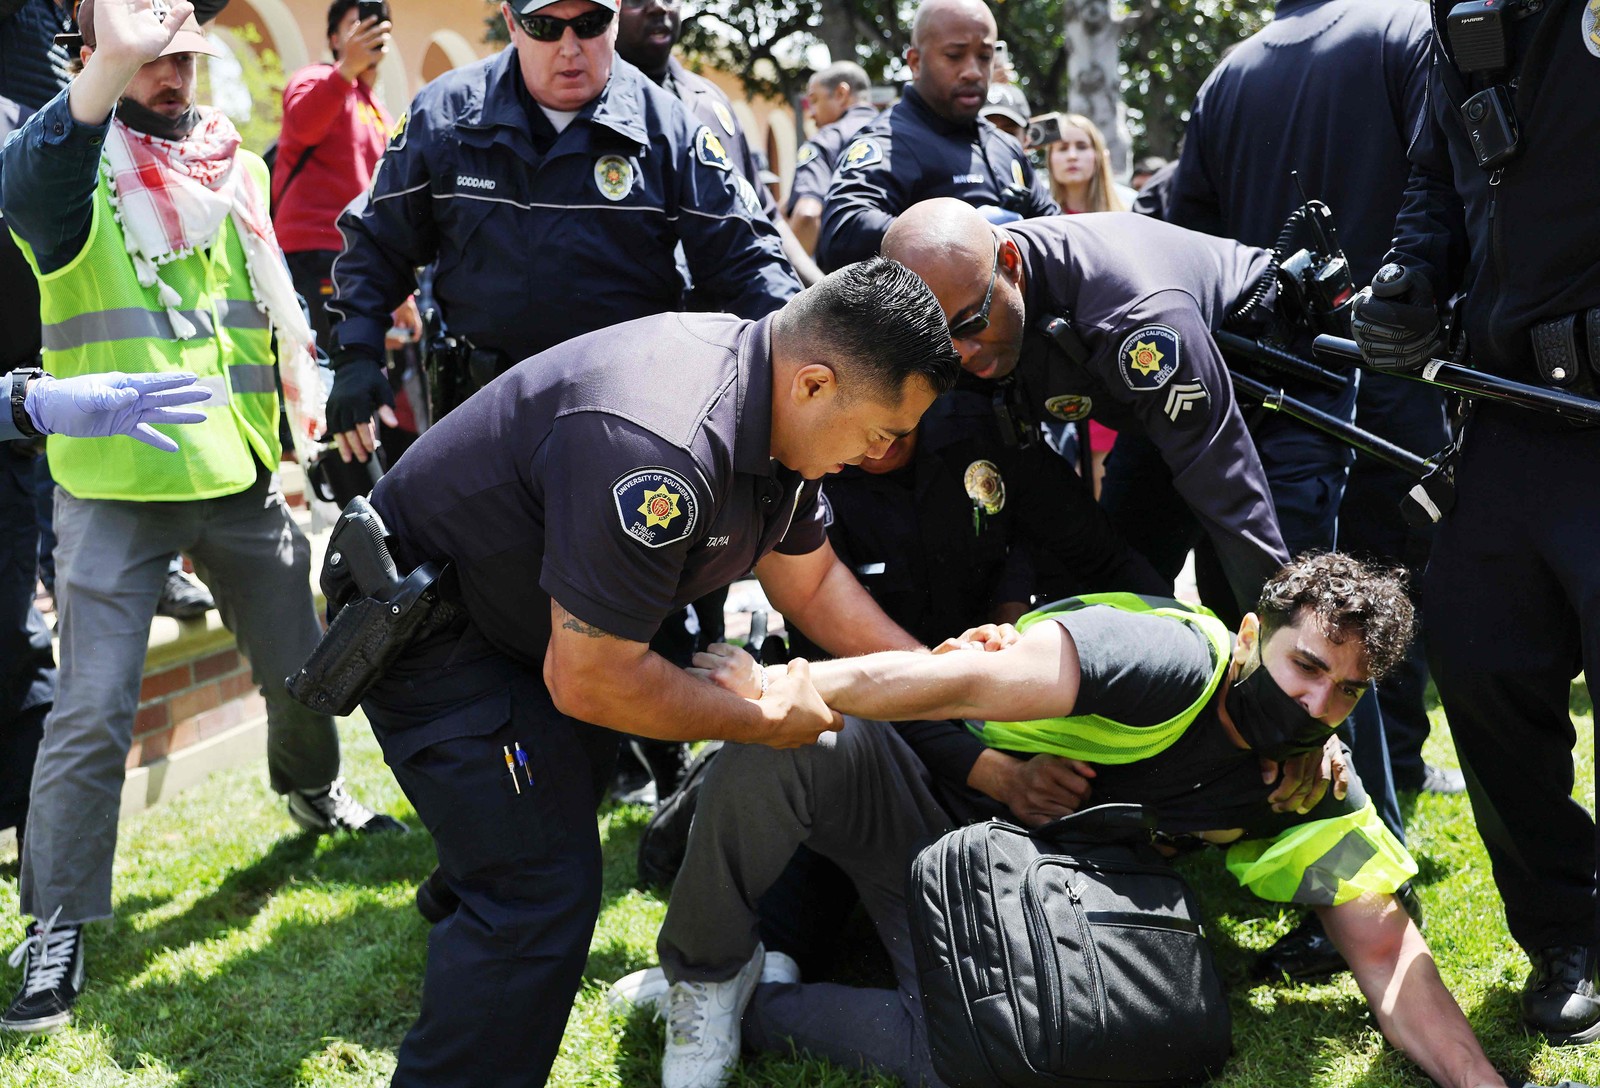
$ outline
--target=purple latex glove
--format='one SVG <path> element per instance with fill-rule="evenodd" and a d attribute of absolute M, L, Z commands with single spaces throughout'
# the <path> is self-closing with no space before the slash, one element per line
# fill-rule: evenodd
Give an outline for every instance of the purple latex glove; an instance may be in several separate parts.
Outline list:
<path fill-rule="evenodd" d="M 1002 225 L 1019 221 L 1023 218 L 1020 213 L 1006 209 L 996 205 L 981 205 L 976 208 L 991 224 Z"/>
<path fill-rule="evenodd" d="M 190 424 L 206 420 L 202 412 L 178 410 L 178 406 L 209 400 L 211 391 L 195 385 L 196 375 L 188 372 L 138 373 L 106 372 L 61 379 L 45 376 L 29 382 L 23 405 L 35 428 L 43 433 L 82 437 L 128 436 L 166 452 L 177 452 L 178 443 L 153 429 L 152 424 Z"/>

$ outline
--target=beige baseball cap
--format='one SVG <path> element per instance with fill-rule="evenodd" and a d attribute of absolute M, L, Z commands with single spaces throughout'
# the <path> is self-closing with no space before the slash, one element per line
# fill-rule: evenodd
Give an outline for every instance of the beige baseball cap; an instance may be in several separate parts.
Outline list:
<path fill-rule="evenodd" d="M 191 13 L 160 56 L 184 53 L 198 53 L 219 57 L 222 52 L 206 38 L 195 16 Z M 78 28 L 77 32 L 57 35 L 54 40 L 70 50 L 76 50 L 79 45 L 86 45 L 92 49 L 96 48 L 94 25 L 94 12 L 95 0 L 81 0 L 77 7 L 75 21 Z M 157 13 L 163 13 L 170 8 L 165 0 L 154 0 L 154 8 Z"/>

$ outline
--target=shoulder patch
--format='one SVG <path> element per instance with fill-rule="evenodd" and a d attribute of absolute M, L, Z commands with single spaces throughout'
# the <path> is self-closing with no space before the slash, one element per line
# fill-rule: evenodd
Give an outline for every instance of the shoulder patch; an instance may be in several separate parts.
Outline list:
<path fill-rule="evenodd" d="M 735 174 L 733 178 L 741 205 L 752 218 L 764 218 L 760 199 L 755 189 L 743 175 Z"/>
<path fill-rule="evenodd" d="M 1600 0 L 1589 0 L 1581 16 L 1581 32 L 1583 36 L 1585 46 L 1592 55 L 1600 58 Z"/>
<path fill-rule="evenodd" d="M 1022 165 L 1020 160 L 1013 159 L 1011 165 L 1011 172 L 1014 185 L 1020 188 L 1026 187 L 1026 183 Z"/>
<path fill-rule="evenodd" d="M 1092 398 L 1081 395 L 1059 395 L 1046 399 L 1044 407 L 1052 417 L 1065 422 L 1077 422 L 1087 418 L 1091 415 L 1093 408 Z"/>
<path fill-rule="evenodd" d="M 714 101 L 712 105 L 713 111 L 726 134 L 731 137 L 737 133 L 737 127 L 734 118 L 729 109 L 725 104 L 719 101 Z"/>
<path fill-rule="evenodd" d="M 802 145 L 797 154 L 796 159 L 796 166 L 803 166 L 816 158 L 819 152 L 815 144 L 809 141 Z"/>
<path fill-rule="evenodd" d="M 696 156 L 702 164 L 730 173 L 733 168 L 727 151 L 720 138 L 707 127 L 702 126 L 695 137 Z"/>
<path fill-rule="evenodd" d="M 681 476 L 663 467 L 651 467 L 628 473 L 613 483 L 611 491 L 623 531 L 647 547 L 658 548 L 683 540 L 692 534 L 698 521 L 697 501 L 693 490 Z"/>
<path fill-rule="evenodd" d="M 1166 325 L 1153 324 L 1141 327 L 1124 340 L 1118 352 L 1117 369 L 1128 388 L 1135 391 L 1152 391 L 1164 387 L 1176 372 L 1180 361 L 1180 337 L 1176 330 Z"/>
<path fill-rule="evenodd" d="M 603 156 L 596 161 L 594 168 L 594 177 L 597 187 L 603 196 L 612 201 L 621 201 L 627 196 L 633 185 L 634 173 L 632 165 L 627 159 L 614 154 Z"/>
<path fill-rule="evenodd" d="M 399 150 L 404 148 L 409 116 L 409 109 L 401 114 L 390 137 L 389 150 Z"/>
<path fill-rule="evenodd" d="M 1177 383 L 1170 386 L 1163 411 L 1174 424 L 1184 425 L 1191 421 L 1203 419 L 1208 415 L 1202 408 L 1210 397 L 1202 381 L 1196 380 L 1192 382 Z"/>
<path fill-rule="evenodd" d="M 861 138 L 852 143 L 840 158 L 839 170 L 857 169 L 881 163 L 884 158 L 882 148 L 876 140 L 871 138 Z"/>

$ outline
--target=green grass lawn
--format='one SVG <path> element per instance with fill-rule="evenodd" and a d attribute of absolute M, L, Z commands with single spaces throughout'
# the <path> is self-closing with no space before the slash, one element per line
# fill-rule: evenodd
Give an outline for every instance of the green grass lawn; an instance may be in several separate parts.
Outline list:
<path fill-rule="evenodd" d="M 424 833 L 364 841 L 300 836 L 267 786 L 263 767 L 225 772 L 165 805 L 124 822 L 116 872 L 117 918 L 88 930 L 88 985 L 71 1028 L 47 1039 L 0 1036 L 0 1088 L 352 1086 L 387 1085 L 399 1040 L 415 1015 L 427 928 L 412 906 L 413 885 L 432 867 L 432 845 Z M 1350 977 L 1312 988 L 1250 984 L 1249 959 L 1293 924 L 1290 914 L 1247 897 L 1225 876 L 1215 856 L 1186 862 L 1205 903 L 1220 964 L 1231 987 L 1237 1050 L 1218 1083 L 1226 1088 L 1380 1088 L 1427 1083 L 1416 1069 L 1383 1043 Z M 1412 844 L 1419 857 L 1427 934 L 1445 976 L 1500 1069 L 1547 1083 L 1564 1078 L 1600 1083 L 1600 1046 L 1553 1050 L 1517 1027 L 1517 994 L 1528 964 L 1506 935 L 1498 901 L 1465 798 L 1425 797 L 1409 808 Z M 643 1015 L 612 1016 L 601 999 L 608 980 L 654 961 L 654 937 L 665 908 L 659 896 L 632 888 L 634 852 L 646 812 L 625 806 L 601 815 L 606 861 L 604 903 L 580 993 L 551 1084 L 654 1086 L 662 1044 L 660 1026 Z M 360 720 L 344 726 L 348 776 L 363 798 L 416 823 Z M 764 1060 L 744 1064 L 735 1085 L 838 1088 L 889 1083 L 812 1062 Z M 22 938 L 14 862 L 0 868 L 0 941 L 7 950 Z M 1592 710 L 1585 689 L 1578 686 L 1580 798 L 1593 803 Z M 1428 751 L 1433 761 L 1454 764 L 1448 740 L 1438 728 Z M 0 974 L 5 999 L 16 989 L 17 971 Z"/>

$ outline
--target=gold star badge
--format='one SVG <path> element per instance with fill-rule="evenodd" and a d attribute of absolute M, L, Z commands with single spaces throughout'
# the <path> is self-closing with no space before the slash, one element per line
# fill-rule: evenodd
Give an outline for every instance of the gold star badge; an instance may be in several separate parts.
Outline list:
<path fill-rule="evenodd" d="M 680 495 L 668 490 L 667 485 L 663 484 L 655 490 L 644 492 L 644 503 L 638 508 L 638 512 L 646 516 L 646 527 L 666 526 L 680 514 L 679 503 Z"/>
<path fill-rule="evenodd" d="M 1153 374 L 1160 370 L 1164 355 L 1154 343 L 1141 341 L 1129 350 L 1129 367 L 1145 376 Z"/>

